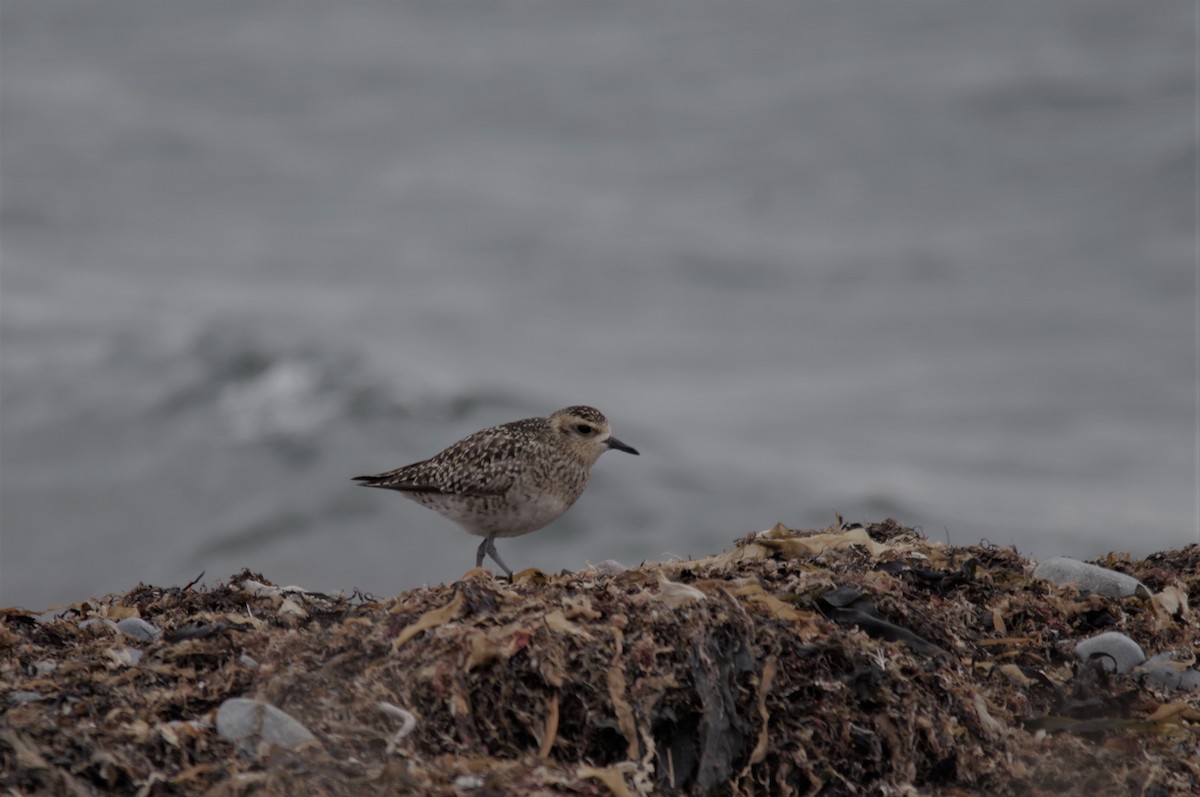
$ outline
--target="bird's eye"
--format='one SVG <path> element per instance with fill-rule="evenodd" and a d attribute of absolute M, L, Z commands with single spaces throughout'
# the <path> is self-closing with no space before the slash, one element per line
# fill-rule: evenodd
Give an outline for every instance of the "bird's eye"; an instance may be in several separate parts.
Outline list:
<path fill-rule="evenodd" d="M 575 426 L 575 430 L 581 434 L 585 435 L 589 435 L 594 431 L 592 426 L 587 424 L 581 423 L 576 425 Z"/>

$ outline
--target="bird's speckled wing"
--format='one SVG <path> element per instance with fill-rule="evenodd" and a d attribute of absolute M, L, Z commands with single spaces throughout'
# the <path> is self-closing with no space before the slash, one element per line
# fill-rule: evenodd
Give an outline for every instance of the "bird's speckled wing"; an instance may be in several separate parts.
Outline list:
<path fill-rule="evenodd" d="M 353 478 L 364 485 L 415 493 L 433 493 L 470 496 L 502 495 L 510 489 L 521 471 L 522 463 L 527 461 L 526 451 L 540 444 L 536 437 L 531 437 L 528 432 L 535 431 L 530 425 L 545 425 L 545 419 L 535 418 L 503 424 L 471 434 L 429 459 L 382 473 Z"/>

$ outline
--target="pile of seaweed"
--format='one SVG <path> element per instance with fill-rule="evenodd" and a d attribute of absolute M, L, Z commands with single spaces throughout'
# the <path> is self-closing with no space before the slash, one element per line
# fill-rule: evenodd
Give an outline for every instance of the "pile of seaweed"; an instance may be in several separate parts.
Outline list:
<path fill-rule="evenodd" d="M 751 535 L 720 556 L 624 569 L 612 562 L 559 576 L 525 570 L 509 582 L 477 568 L 456 582 L 382 599 L 363 594 L 327 595 L 276 586 L 248 570 L 212 587 L 145 587 L 49 613 L 0 610 L 0 786 L 6 794 L 426 794 L 430 795 L 865 794 L 1200 794 L 1200 690 L 1155 686 L 1135 669 L 1121 674 L 1105 656 L 1079 657 L 1075 643 L 1104 631 L 1119 631 L 1151 652 L 1174 652 L 1180 672 L 1193 666 L 1200 642 L 1200 620 L 1188 599 L 1200 593 L 1200 545 L 1135 560 L 1112 554 L 1097 564 L 1138 578 L 1147 589 L 1119 600 L 1032 578 L 1032 564 L 1010 548 L 943 545 L 892 522 L 797 533 L 781 526 Z"/>

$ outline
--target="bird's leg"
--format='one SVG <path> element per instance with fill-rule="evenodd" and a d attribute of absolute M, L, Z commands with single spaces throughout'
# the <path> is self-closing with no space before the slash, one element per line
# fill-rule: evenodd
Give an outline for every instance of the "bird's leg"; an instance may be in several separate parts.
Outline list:
<path fill-rule="evenodd" d="M 513 578 L 513 572 L 501 559 L 494 545 L 494 535 L 489 537 L 485 540 L 486 552 L 505 572 L 511 582 Z"/>
<path fill-rule="evenodd" d="M 476 566 L 477 568 L 482 566 L 484 555 L 488 552 L 489 548 L 494 546 L 494 536 L 487 536 L 481 543 L 477 550 L 476 561 Z"/>

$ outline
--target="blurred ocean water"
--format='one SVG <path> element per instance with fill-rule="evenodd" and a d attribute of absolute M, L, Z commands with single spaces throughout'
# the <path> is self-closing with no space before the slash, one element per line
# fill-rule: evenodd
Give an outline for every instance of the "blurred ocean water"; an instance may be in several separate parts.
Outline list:
<path fill-rule="evenodd" d="M 312 589 L 360 588 L 382 594 L 457 577 L 473 563 L 474 539 L 402 497 L 356 488 L 349 477 L 416 461 L 480 427 L 584 402 L 600 407 L 641 458 L 603 457 L 584 497 L 559 523 L 502 547 L 510 565 L 554 571 L 600 561 L 707 555 L 751 529 L 892 517 L 957 543 L 987 540 L 1041 556 L 1151 551 L 1198 541 L 1195 6 L 1076 0 L 881 2 L 362 3 L 6 0 L 0 29 L 0 605 L 48 606 L 134 585 L 222 578 L 245 566 Z"/>

